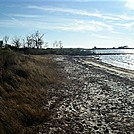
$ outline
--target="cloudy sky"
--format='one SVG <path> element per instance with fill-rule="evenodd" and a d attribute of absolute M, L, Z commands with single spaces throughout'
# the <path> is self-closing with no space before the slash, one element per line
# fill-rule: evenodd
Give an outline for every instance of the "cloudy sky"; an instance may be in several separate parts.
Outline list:
<path fill-rule="evenodd" d="M 115 47 L 127 45 L 130 47 L 134 47 L 134 0 L 0 0 L 0 40 L 6 35 L 10 35 L 10 43 L 12 37 L 17 36 L 22 37 L 32 33 L 38 30 L 42 33 L 46 33 L 44 37 L 44 41 L 49 43 L 49 47 L 52 47 L 52 43 L 57 40 L 57 41 L 61 40 L 63 44 L 63 47 L 90 48 L 95 47 L 93 46 L 100 47 Z"/>

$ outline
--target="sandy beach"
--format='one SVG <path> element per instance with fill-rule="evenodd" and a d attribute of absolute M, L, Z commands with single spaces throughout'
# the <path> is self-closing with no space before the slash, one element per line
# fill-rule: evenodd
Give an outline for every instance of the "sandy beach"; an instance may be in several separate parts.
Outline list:
<path fill-rule="evenodd" d="M 119 68 L 103 63 L 99 60 L 92 57 L 81 57 L 61 56 L 57 56 L 53 58 L 58 62 L 59 66 L 59 70 L 61 70 L 64 75 L 63 77 L 63 81 L 61 81 L 60 90 L 56 90 L 61 94 L 60 99 L 59 105 L 53 109 L 54 115 L 49 121 L 43 124 L 45 130 L 41 129 L 39 133 L 60 134 L 134 134 L 134 72 L 127 70 Z M 48 105 L 48 108 L 51 109 L 51 106 L 60 98 L 58 96 L 54 96 Z M 67 82 L 64 81 L 65 78 L 67 78 Z"/>

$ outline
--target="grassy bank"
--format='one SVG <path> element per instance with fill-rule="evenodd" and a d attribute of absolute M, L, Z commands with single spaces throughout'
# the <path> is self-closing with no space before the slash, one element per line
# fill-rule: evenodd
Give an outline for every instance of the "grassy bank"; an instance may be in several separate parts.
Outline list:
<path fill-rule="evenodd" d="M 0 133 L 3 134 L 21 134 L 28 132 L 28 133 L 32 133 L 32 131 L 31 127 L 36 126 L 40 124 L 45 121 L 49 120 L 51 118 L 52 112 L 44 108 L 48 102 L 48 101 L 51 97 L 49 89 L 54 86 L 58 84 L 59 79 L 58 73 L 56 69 L 56 65 L 49 56 L 42 57 L 40 56 L 33 56 L 19 55 L 8 49 L 4 50 L 0 50 Z M 34 132 L 36 133 L 36 129 Z"/>

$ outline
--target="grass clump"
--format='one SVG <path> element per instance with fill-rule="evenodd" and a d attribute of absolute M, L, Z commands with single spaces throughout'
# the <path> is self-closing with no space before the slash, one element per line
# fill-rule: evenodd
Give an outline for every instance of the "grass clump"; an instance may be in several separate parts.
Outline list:
<path fill-rule="evenodd" d="M 43 108 L 47 104 L 49 99 L 51 99 L 49 94 L 48 89 L 50 89 L 52 85 L 56 85 L 58 82 L 58 73 L 56 69 L 56 65 L 49 56 L 32 56 L 20 55 L 15 53 L 9 49 L 4 49 L 6 50 L 0 50 L 0 108 L 0 134 L 22 134 L 27 132 L 32 133 L 31 127 L 38 125 L 45 121 L 46 121 L 51 118 L 51 116 L 52 112 Z"/>
<path fill-rule="evenodd" d="M 0 50 L 0 65 L 1 69 L 3 66 L 4 68 L 12 66 L 14 64 L 16 64 L 16 55 L 13 51 L 8 48 L 3 49 L 5 50 L 1 49 Z"/>

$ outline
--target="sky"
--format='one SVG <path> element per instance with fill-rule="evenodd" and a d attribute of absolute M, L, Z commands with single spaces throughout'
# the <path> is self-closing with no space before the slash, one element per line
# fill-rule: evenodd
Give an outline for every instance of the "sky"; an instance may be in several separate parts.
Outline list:
<path fill-rule="evenodd" d="M 28 35 L 33 33 L 38 30 L 42 33 L 46 33 L 43 38 L 44 42 L 48 42 L 48 47 L 53 47 L 53 42 L 61 40 L 64 48 L 92 48 L 95 46 L 101 48 L 109 48 L 114 47 L 125 46 L 134 47 L 134 0 L 0 0 L 0 40 L 2 40 L 5 35 L 9 36 L 10 38 L 9 42 L 12 42 L 12 38 L 16 36 L 20 38 L 26 37 Z"/>

